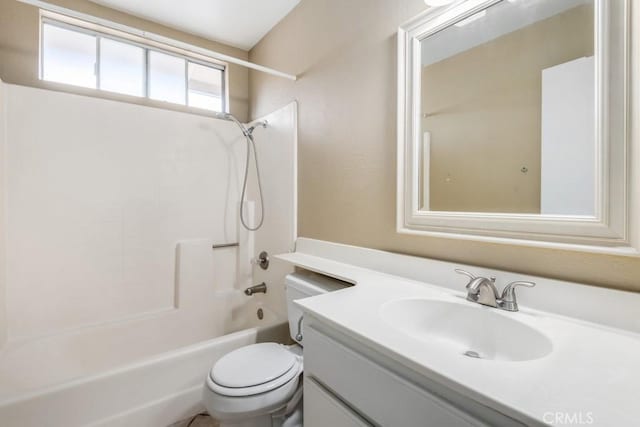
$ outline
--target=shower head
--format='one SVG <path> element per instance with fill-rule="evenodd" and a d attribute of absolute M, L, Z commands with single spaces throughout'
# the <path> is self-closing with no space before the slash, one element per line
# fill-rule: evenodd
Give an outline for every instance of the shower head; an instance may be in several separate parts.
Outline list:
<path fill-rule="evenodd" d="M 249 131 L 244 124 L 241 123 L 235 116 L 230 113 L 219 112 L 214 113 L 214 118 L 223 120 L 232 121 L 238 126 L 245 137 L 250 138 L 253 128 Z"/>
<path fill-rule="evenodd" d="M 232 120 L 232 116 L 233 117 L 230 113 L 220 112 L 215 112 L 214 114 L 214 118 L 222 120 Z"/>
<path fill-rule="evenodd" d="M 217 112 L 213 115 L 217 119 L 226 120 L 235 122 L 242 131 L 244 135 L 248 137 L 252 135 L 253 131 L 258 127 L 266 128 L 268 124 L 267 120 L 253 122 L 248 128 L 244 125 L 234 116 L 231 113 Z"/>

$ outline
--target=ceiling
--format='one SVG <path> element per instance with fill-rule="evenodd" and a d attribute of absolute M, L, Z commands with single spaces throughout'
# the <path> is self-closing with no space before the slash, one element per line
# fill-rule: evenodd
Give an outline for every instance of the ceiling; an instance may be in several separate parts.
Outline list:
<path fill-rule="evenodd" d="M 298 4 L 300 0 L 167 0 L 91 0 L 92 2 L 189 33 L 246 50 L 250 50 L 254 46 L 283 18 Z"/>

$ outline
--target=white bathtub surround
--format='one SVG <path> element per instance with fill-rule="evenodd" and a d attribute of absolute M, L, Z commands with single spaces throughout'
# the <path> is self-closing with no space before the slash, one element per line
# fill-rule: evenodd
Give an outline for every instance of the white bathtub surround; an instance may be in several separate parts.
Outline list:
<path fill-rule="evenodd" d="M 230 122 L 200 116 L 6 84 L 8 128 L 7 133 L 6 204 L 4 208 L 9 226 L 7 258 L 8 276 L 6 301 L 0 288 L 0 339 L 5 328 L 9 339 L 0 349 L 0 425 L 40 426 L 117 425 L 159 426 L 172 423 L 198 413 L 202 381 L 215 359 L 231 349 L 263 339 L 264 330 L 250 328 L 284 324 L 284 300 L 276 300 L 288 267 L 269 270 L 255 279 L 251 262 L 258 251 L 258 233 L 247 233 L 239 227 L 238 210 L 246 144 L 238 128 Z M 295 235 L 294 212 L 295 169 L 284 169 L 280 161 L 293 162 L 295 155 L 296 108 L 293 104 L 266 117 L 278 127 L 255 130 L 256 144 L 268 143 L 277 157 L 260 159 L 268 217 L 279 218 L 260 230 L 272 253 L 290 250 Z M 212 346 L 212 353 L 179 383 L 181 350 L 199 343 Z M 147 388 L 130 383 L 120 371 L 154 364 L 155 357 L 172 359 L 167 367 L 153 372 L 159 377 L 145 377 Z M 241 291 L 257 280 L 268 281 L 269 295 L 247 298 Z M 241 338 L 219 348 L 216 340 L 236 331 Z M 212 250 L 212 244 L 239 242 L 241 246 Z M 175 370 L 174 385 L 153 387 L 169 379 Z M 62 411 L 79 405 L 84 407 L 76 415 Z M 105 401 L 104 405 L 83 405 L 84 400 Z M 265 338 L 278 341 L 288 339 L 282 333 Z M 42 407 L 52 408 L 46 423 Z M 256 209 L 250 192 L 247 207 Z M 262 309 L 264 320 L 257 319 L 257 310 Z M 132 396 L 124 396 L 121 390 L 131 390 Z M 271 243 L 271 236 L 285 236 Z M 6 306 L 7 322 L 1 317 Z M 113 385 L 103 389 L 104 380 Z"/>
<path fill-rule="evenodd" d="M 182 113 L 8 84 L 7 136 L 8 296 L 7 303 L 10 340 L 50 335 L 77 328 L 175 308 L 175 249 L 177 241 L 205 238 L 218 242 L 237 241 L 237 207 L 244 139 L 233 123 Z"/>
<path fill-rule="evenodd" d="M 5 85 L 0 79 L 0 349 L 2 348 L 7 338 L 6 305 L 6 227 L 5 204 L 5 194 L 6 184 L 5 180 L 6 170 L 6 92 Z"/>
<path fill-rule="evenodd" d="M 252 269 L 253 284 L 267 282 L 268 292 L 254 297 L 273 309 L 283 319 L 287 317 L 285 298 L 284 277 L 292 271 L 292 266 L 281 263 L 271 263 L 267 270 L 263 270 L 254 261 L 261 251 L 267 251 L 271 256 L 292 250 L 297 236 L 297 102 L 292 103 L 260 119 L 268 122 L 268 128 L 257 128 L 254 133 L 260 165 L 265 208 L 265 217 L 263 227 L 254 233 L 254 247 Z M 259 200 L 256 186 L 255 169 L 251 168 L 249 179 L 249 199 Z M 260 209 L 255 202 L 255 210 Z"/>
<path fill-rule="evenodd" d="M 551 413 L 591 413 L 595 425 L 635 425 L 637 416 L 632 410 L 640 390 L 640 370 L 636 367 L 640 356 L 640 324 L 637 318 L 637 309 L 640 305 L 640 294 L 609 290 L 463 265 L 406 256 L 299 238 L 295 253 L 278 256 L 289 263 L 356 283 L 351 288 L 297 302 L 308 315 L 344 335 L 356 346 L 367 346 L 383 357 L 406 368 L 411 372 L 529 425 L 543 425 Z M 536 331 L 549 339 L 551 347 L 549 354 L 539 353 L 531 360 L 512 361 L 475 359 L 456 353 L 454 344 L 422 339 L 402 331 L 389 318 L 390 301 L 417 299 L 463 305 L 465 310 L 485 311 Z M 477 305 L 464 300 L 466 279 L 454 273 L 453 268 L 463 268 L 481 276 L 496 276 L 499 289 L 511 280 L 530 280 L 538 283 L 534 289 L 518 289 L 519 312 L 511 313 Z"/>
<path fill-rule="evenodd" d="M 176 415 L 177 421 L 202 409 L 198 406 L 203 378 L 216 359 L 233 349 L 265 339 L 286 340 L 286 327 L 282 326 L 276 338 L 266 333 L 273 325 L 283 325 L 284 321 L 260 301 L 248 298 L 234 287 L 233 269 L 225 275 L 223 269 L 214 269 L 215 265 L 223 265 L 236 261 L 232 248 L 211 252 L 211 241 L 196 240 L 180 242 L 177 249 L 179 264 L 177 271 L 177 307 L 163 312 L 79 329 L 71 332 L 38 339 L 11 342 L 5 347 L 0 360 L 0 425 L 6 420 L 15 420 L 11 425 L 30 426 L 43 425 L 44 418 L 34 418 L 43 405 L 85 405 L 79 398 L 112 401 L 103 410 L 90 405 L 78 414 L 84 418 L 70 418 L 64 413 L 48 415 L 46 426 L 76 426 L 116 417 L 131 422 L 138 417 L 147 418 L 146 412 Z M 154 366 L 156 358 L 166 362 L 163 368 L 152 371 L 157 377 L 146 377 L 152 386 L 167 382 L 166 373 L 171 372 L 172 383 L 166 387 L 136 385 L 138 379 L 116 374 Z M 184 371 L 181 353 L 190 354 L 189 346 L 195 344 L 195 348 L 206 347 L 210 354 L 189 371 Z M 137 399 L 121 398 L 117 390 L 129 390 Z M 152 427 L 158 423 L 140 421 L 137 425 Z M 263 320 L 257 318 L 257 309 L 262 309 Z M 103 388 L 106 381 L 112 388 Z M 196 382 L 196 371 L 201 377 Z"/>

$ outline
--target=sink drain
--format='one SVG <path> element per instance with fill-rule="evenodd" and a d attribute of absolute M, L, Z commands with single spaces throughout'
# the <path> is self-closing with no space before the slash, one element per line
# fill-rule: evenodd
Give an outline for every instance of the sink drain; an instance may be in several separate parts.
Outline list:
<path fill-rule="evenodd" d="M 476 358 L 480 359 L 481 357 L 479 353 L 475 351 L 469 350 L 466 351 L 462 354 L 468 357 L 475 358 Z"/>

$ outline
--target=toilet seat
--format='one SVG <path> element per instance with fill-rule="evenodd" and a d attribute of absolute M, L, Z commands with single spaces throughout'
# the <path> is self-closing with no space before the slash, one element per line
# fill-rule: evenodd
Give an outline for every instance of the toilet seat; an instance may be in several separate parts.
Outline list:
<path fill-rule="evenodd" d="M 237 397 L 250 396 L 268 392 L 279 388 L 297 378 L 302 371 L 302 358 L 288 350 L 283 345 L 274 343 L 259 343 L 237 349 L 222 357 L 212 368 L 207 379 L 207 386 L 214 392 L 222 396 Z"/>

